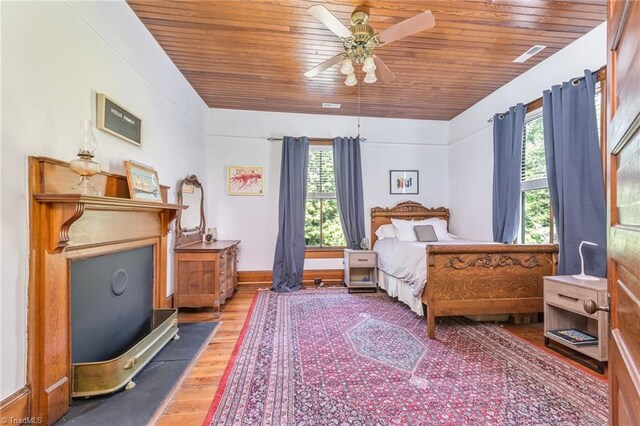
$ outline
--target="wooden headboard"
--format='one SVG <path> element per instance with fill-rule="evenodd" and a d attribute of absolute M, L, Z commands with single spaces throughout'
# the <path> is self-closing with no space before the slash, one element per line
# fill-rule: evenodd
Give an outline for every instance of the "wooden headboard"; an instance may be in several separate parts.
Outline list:
<path fill-rule="evenodd" d="M 421 220 L 431 218 L 440 218 L 448 222 L 449 218 L 449 210 L 443 207 L 433 208 L 428 208 L 416 202 L 408 201 L 400 203 L 393 207 L 388 208 L 374 207 L 371 210 L 371 247 L 376 242 L 377 238 L 375 234 L 376 230 L 381 226 L 386 224 L 390 224 L 392 218 L 408 220 Z"/>

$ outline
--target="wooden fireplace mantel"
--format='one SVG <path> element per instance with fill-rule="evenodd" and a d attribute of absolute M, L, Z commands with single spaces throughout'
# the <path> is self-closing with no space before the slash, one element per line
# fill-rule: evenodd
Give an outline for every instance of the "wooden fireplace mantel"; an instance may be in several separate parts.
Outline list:
<path fill-rule="evenodd" d="M 92 177 L 93 182 L 105 196 L 96 197 L 70 193 L 70 189 L 80 178 L 68 168 L 68 163 L 45 157 L 29 157 L 30 233 L 28 335 L 28 385 L 30 392 L 30 417 L 42 417 L 44 424 L 52 424 L 68 410 L 71 398 L 71 306 L 70 289 L 71 279 L 70 266 L 72 261 L 147 246 L 153 247 L 153 308 L 165 308 L 166 296 L 168 234 L 171 223 L 183 206 L 166 203 L 168 186 L 161 186 L 162 202 L 139 201 L 130 199 L 125 176 L 109 173 L 101 173 Z"/>
<path fill-rule="evenodd" d="M 50 205 L 50 221 L 60 223 L 57 227 L 50 226 L 51 236 L 50 235 L 51 250 L 62 250 L 69 246 L 70 236 L 69 231 L 72 225 L 82 217 L 86 212 L 95 211 L 112 212 L 116 211 L 134 213 L 153 212 L 159 215 L 161 223 L 161 230 L 163 235 L 167 235 L 170 230 L 170 224 L 176 217 L 177 211 L 187 207 L 181 205 L 146 201 L 142 201 L 113 197 L 100 197 L 75 194 L 38 193 L 32 195 L 38 202 Z M 85 235 L 85 240 L 87 236 L 92 241 L 78 241 L 88 243 L 95 244 L 95 235 Z M 131 234 L 125 233 L 122 238 L 131 239 Z"/>

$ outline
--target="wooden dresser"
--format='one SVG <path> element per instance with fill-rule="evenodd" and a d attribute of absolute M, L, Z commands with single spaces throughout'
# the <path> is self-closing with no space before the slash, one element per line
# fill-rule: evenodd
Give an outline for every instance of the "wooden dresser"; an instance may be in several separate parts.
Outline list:
<path fill-rule="evenodd" d="M 208 243 L 197 242 L 180 246 L 175 248 L 175 276 L 174 307 L 213 307 L 216 315 L 220 315 L 220 306 L 225 303 L 226 299 L 232 296 L 238 285 L 237 272 L 237 254 L 240 241 L 236 240 L 220 240 Z"/>

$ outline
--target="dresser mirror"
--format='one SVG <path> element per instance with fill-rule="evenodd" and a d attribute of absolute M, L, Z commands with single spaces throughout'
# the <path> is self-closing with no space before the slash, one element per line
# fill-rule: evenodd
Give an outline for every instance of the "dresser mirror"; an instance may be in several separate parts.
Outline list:
<path fill-rule="evenodd" d="M 190 243 L 200 241 L 205 230 L 204 201 L 203 187 L 196 175 L 191 175 L 179 181 L 177 197 L 178 204 L 188 206 L 188 208 L 178 212 L 178 216 L 176 224 L 176 246 Z"/>

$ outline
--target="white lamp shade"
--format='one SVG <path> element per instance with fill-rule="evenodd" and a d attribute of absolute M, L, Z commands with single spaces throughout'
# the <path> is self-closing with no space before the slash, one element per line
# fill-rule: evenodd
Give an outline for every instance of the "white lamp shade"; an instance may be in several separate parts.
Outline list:
<path fill-rule="evenodd" d="M 372 71 L 376 70 L 376 67 L 373 56 L 367 56 L 364 61 L 362 69 L 365 73 L 368 73 Z"/>
<path fill-rule="evenodd" d="M 375 83 L 377 80 L 377 78 L 374 70 L 371 71 L 366 73 L 364 80 L 365 83 Z"/>
<path fill-rule="evenodd" d="M 347 77 L 345 81 L 345 84 L 348 86 L 355 86 L 358 82 L 356 77 L 354 73 L 352 71 Z"/>
<path fill-rule="evenodd" d="M 340 71 L 342 74 L 347 75 L 353 73 L 354 70 L 353 65 L 351 59 L 347 58 L 345 58 L 342 62 L 341 68 Z"/>

